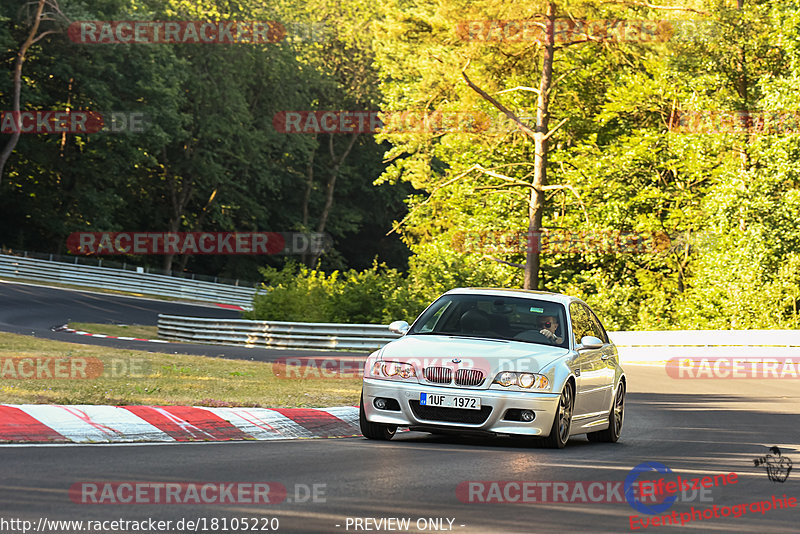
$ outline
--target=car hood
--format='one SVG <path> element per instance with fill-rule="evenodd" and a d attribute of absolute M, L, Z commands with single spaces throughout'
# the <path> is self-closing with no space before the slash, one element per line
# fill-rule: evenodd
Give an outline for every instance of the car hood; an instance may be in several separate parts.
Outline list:
<path fill-rule="evenodd" d="M 510 340 L 496 340 L 427 334 L 425 335 L 407 335 L 386 345 L 381 352 L 379 358 L 385 361 L 398 361 L 412 363 L 419 369 L 430 366 L 440 366 L 456 368 L 474 368 L 483 370 L 488 377 L 502 371 L 519 371 L 538 372 L 556 359 L 568 355 L 570 351 L 560 347 Z"/>

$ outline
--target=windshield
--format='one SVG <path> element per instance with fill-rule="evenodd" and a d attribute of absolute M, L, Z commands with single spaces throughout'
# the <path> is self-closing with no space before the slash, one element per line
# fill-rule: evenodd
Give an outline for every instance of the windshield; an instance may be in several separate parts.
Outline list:
<path fill-rule="evenodd" d="M 492 339 L 521 341 L 568 348 L 564 307 L 560 304 L 542 300 L 516 297 L 501 297 L 488 295 L 455 294 L 442 296 L 420 316 L 409 331 L 407 335 L 437 334 Z"/>

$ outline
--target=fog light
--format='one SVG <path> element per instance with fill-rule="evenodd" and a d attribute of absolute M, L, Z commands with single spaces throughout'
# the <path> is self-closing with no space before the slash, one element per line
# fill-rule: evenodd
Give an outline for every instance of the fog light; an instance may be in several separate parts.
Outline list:
<path fill-rule="evenodd" d="M 374 401 L 374 406 L 378 409 L 386 409 L 387 405 L 387 400 L 383 398 L 376 398 Z"/>
<path fill-rule="evenodd" d="M 521 416 L 521 420 L 525 422 L 530 422 L 534 420 L 535 419 L 535 415 L 533 411 L 529 410 L 522 410 L 520 416 Z"/>

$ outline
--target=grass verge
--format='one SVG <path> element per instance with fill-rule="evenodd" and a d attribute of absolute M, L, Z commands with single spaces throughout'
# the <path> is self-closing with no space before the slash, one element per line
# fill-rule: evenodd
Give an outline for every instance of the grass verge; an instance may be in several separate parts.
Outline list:
<path fill-rule="evenodd" d="M 119 337 L 130 337 L 146 339 L 158 339 L 158 326 L 136 325 L 126 325 L 108 324 L 86 323 L 75 322 L 68 324 L 68 327 L 76 330 Z"/>
<path fill-rule="evenodd" d="M 0 332 L 0 402 L 11 404 L 31 403 L 48 404 L 102 404 L 121 405 L 134 404 L 279 407 L 326 407 L 358 404 L 361 385 L 361 378 L 322 379 L 287 379 L 276 376 L 271 363 L 215 358 L 201 356 L 142 352 L 60 342 Z M 54 364 L 45 358 L 68 360 L 59 364 L 67 375 L 81 376 L 81 368 L 88 378 L 35 378 L 37 374 L 45 377 L 44 368 L 49 365 L 50 375 L 55 377 Z M 34 378 L 20 379 L 20 372 L 31 374 L 33 370 Z M 102 375 L 92 378 L 93 371 L 102 369 Z M 23 365 L 21 358 L 33 360 Z"/>

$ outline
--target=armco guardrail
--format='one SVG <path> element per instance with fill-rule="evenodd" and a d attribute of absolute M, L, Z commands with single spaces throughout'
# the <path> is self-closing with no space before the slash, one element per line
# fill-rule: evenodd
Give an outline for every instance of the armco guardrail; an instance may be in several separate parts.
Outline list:
<path fill-rule="evenodd" d="M 0 277 L 32 280 L 138 293 L 145 294 L 234 305 L 251 309 L 253 296 L 256 292 L 255 288 L 215 283 L 147 273 L 141 273 L 125 270 L 35 259 L 16 256 L 0 255 Z"/>
<path fill-rule="evenodd" d="M 158 322 L 159 337 L 167 339 L 208 343 L 242 345 L 254 347 L 309 349 L 338 349 L 372 351 L 399 337 L 388 331 L 387 326 L 366 324 L 310 323 L 214 319 L 161 315 Z M 711 357 L 715 356 L 752 357 L 800 356 L 800 331 L 788 330 L 769 331 L 675 331 L 609 332 L 610 339 L 617 345 L 622 363 L 665 361 L 674 357 Z"/>
<path fill-rule="evenodd" d="M 309 349 L 335 349 L 365 351 L 376 350 L 399 336 L 388 331 L 388 327 L 383 325 L 363 324 L 309 323 L 253 321 L 249 320 L 227 320 L 163 315 L 159 315 L 158 324 L 159 338 L 203 343 L 243 345 L 253 347 Z"/>
<path fill-rule="evenodd" d="M 658 362 L 676 358 L 747 357 L 751 358 L 768 357 L 800 357 L 800 330 L 698 330 L 694 331 L 627 331 L 609 332 L 610 339 L 617 346 L 622 363 L 647 362 Z"/>

